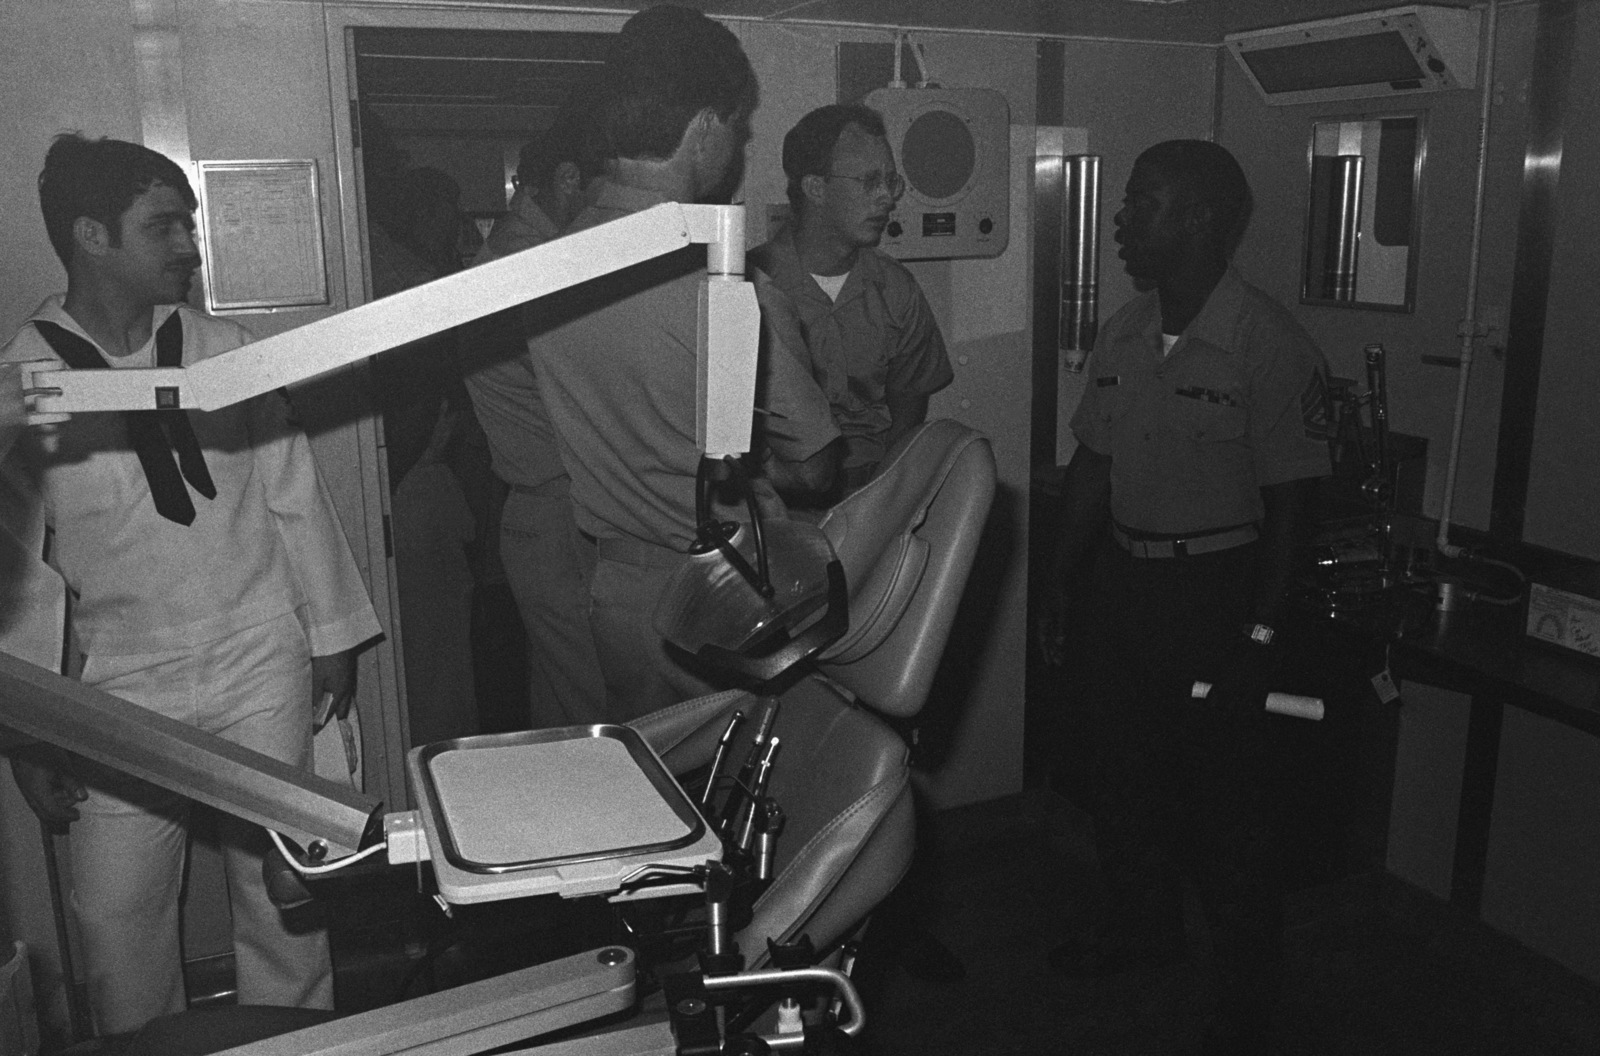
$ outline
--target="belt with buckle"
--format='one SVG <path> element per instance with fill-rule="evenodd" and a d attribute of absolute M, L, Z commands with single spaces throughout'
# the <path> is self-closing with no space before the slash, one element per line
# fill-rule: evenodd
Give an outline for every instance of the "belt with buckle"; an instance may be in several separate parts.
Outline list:
<path fill-rule="evenodd" d="M 669 547 L 632 538 L 606 537 L 594 540 L 598 558 L 647 568 L 674 569 L 683 564 L 687 555 Z"/>
<path fill-rule="evenodd" d="M 553 497 L 564 496 L 570 493 L 570 478 L 563 473 L 554 478 L 535 485 L 531 485 L 511 482 L 508 486 L 511 493 L 533 497 Z"/>
<path fill-rule="evenodd" d="M 1112 534 L 1120 546 L 1136 558 L 1178 558 L 1223 551 L 1257 541 L 1260 532 L 1253 523 L 1194 536 L 1166 539 L 1144 539 L 1132 537 L 1120 526 L 1113 523 Z"/>

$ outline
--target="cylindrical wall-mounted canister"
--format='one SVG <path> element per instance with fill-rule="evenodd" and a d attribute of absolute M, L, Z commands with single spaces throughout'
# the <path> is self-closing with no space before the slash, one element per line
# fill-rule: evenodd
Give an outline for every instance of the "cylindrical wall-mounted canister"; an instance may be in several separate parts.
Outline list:
<path fill-rule="evenodd" d="M 1083 371 L 1093 346 L 1098 324 L 1098 290 L 1101 157 L 1094 155 L 1074 155 L 1064 158 L 1062 246 L 1062 280 L 1059 345 L 1064 354 L 1065 368 L 1073 372 Z"/>

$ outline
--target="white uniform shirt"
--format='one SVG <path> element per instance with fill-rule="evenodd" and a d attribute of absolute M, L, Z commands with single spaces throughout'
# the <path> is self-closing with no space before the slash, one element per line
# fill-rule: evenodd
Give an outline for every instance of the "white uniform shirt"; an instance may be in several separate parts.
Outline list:
<path fill-rule="evenodd" d="M 27 429 L 0 467 L 7 503 L 0 516 L 15 537 L 33 536 L 27 525 L 40 517 L 55 530 L 54 562 L 73 594 L 73 623 L 79 646 L 86 654 L 121 655 L 178 649 L 213 640 L 299 610 L 315 656 L 339 652 L 359 644 L 381 630 L 304 434 L 291 421 L 286 399 L 270 393 L 215 412 L 188 412 L 218 494 L 211 501 L 191 490 L 197 513 L 192 525 L 180 525 L 156 513 L 140 461 L 128 445 L 122 414 L 81 414 L 58 426 Z M 128 357 L 104 357 L 117 368 L 154 366 L 154 333 L 173 311 L 182 311 L 184 365 L 231 350 L 250 340 L 243 327 L 177 305 L 155 309 L 151 341 Z M 25 325 L 0 353 L 0 371 L 6 363 L 58 358 L 32 325 Z M 53 295 L 33 315 L 88 338 Z"/>

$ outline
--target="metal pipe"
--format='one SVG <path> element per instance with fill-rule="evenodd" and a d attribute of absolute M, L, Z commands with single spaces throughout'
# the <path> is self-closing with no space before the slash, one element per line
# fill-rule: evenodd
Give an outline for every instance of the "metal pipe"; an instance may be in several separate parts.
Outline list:
<path fill-rule="evenodd" d="M 1483 64 L 1479 75 L 1480 101 L 1480 127 L 1464 318 L 1459 327 L 1461 346 L 1457 390 L 1436 545 L 1439 552 L 1447 557 L 1460 557 L 1463 549 L 1449 542 L 1449 529 L 1453 507 L 1470 374 L 1475 342 L 1480 333 L 1477 318 L 1477 291 L 1480 262 L 1494 67 L 1496 53 L 1499 0 L 1489 0 Z"/>
<path fill-rule="evenodd" d="M 93 1022 L 88 1000 L 86 982 L 79 979 L 74 963 L 74 957 L 65 907 L 64 885 L 54 840 L 49 825 L 41 820 L 40 827 L 47 878 L 65 995 L 67 1001 L 71 1034 L 74 1043 L 86 1041 L 94 1036 Z"/>
<path fill-rule="evenodd" d="M 1328 220 L 1329 233 L 1324 274 L 1324 295 L 1333 300 L 1349 302 L 1355 299 L 1358 268 L 1362 188 L 1365 158 L 1360 155 L 1343 155 L 1333 159 L 1334 208 Z"/>
<path fill-rule="evenodd" d="M 865 1011 L 858 993 L 849 977 L 834 969 L 819 967 L 759 970 L 725 975 L 708 975 L 703 979 L 706 991 L 732 990 L 747 986 L 784 986 L 803 981 L 831 984 L 849 1012 L 849 1018 L 839 1029 L 848 1036 L 854 1037 L 860 1033 L 865 1024 Z M 803 1035 L 779 1040 L 772 1036 L 764 1036 L 763 1040 L 775 1048 L 801 1048 L 804 1041 Z"/>
<path fill-rule="evenodd" d="M 1075 155 L 1064 158 L 1061 305 L 1058 346 L 1065 352 L 1064 367 L 1076 374 L 1085 370 L 1088 352 L 1092 350 L 1097 330 L 1101 157 L 1094 155 Z"/>

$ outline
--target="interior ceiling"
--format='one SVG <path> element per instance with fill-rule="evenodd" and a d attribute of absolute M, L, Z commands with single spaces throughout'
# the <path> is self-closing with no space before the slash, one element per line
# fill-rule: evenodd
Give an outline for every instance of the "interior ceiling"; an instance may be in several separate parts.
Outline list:
<path fill-rule="evenodd" d="M 392 131 L 399 133 L 441 133 L 513 131 L 522 134 L 533 128 L 545 128 L 561 105 L 601 68 L 610 34 L 418 29 L 363 29 L 356 31 L 357 84 L 362 102 L 378 112 Z"/>
<path fill-rule="evenodd" d="M 395 133 L 422 135 L 518 133 L 547 126 L 559 106 L 603 61 L 607 35 L 539 32 L 536 11 L 550 0 L 498 0 L 529 7 L 529 31 L 362 29 L 356 33 L 357 81 L 362 101 L 376 110 Z M 886 35 L 894 29 L 979 31 L 1047 37 L 1080 37 L 1161 42 L 1218 43 L 1225 32 L 1392 6 L 1380 0 L 1178 0 L 677 0 L 724 19 L 882 27 Z M 638 0 L 571 0 L 559 6 L 625 14 L 649 5 Z M 435 0 L 470 5 L 476 0 Z"/>
<path fill-rule="evenodd" d="M 670 0 L 720 18 L 933 30 L 983 31 L 1039 35 L 1079 35 L 1215 41 L 1221 13 L 1231 4 L 1267 4 L 1281 8 L 1284 0 Z M 496 0 L 496 7 L 557 8 L 564 11 L 587 10 L 602 13 L 631 14 L 660 0 Z M 1292 0 L 1296 5 L 1349 7 L 1360 0 Z M 482 0 L 434 0 L 436 4 L 474 6 Z"/>
<path fill-rule="evenodd" d="M 515 134 L 548 126 L 559 106 L 602 64 L 608 35 L 541 32 L 536 28 L 539 0 L 528 0 L 530 27 L 526 33 L 474 30 L 360 29 L 355 37 L 359 97 L 398 135 Z M 1221 0 L 697 0 L 692 4 L 712 15 L 729 19 L 1039 34 L 1075 33 L 1156 39 L 1198 40 L 1215 34 L 1209 12 Z M 605 12 L 630 13 L 648 5 L 635 0 L 580 0 L 579 6 Z"/>

